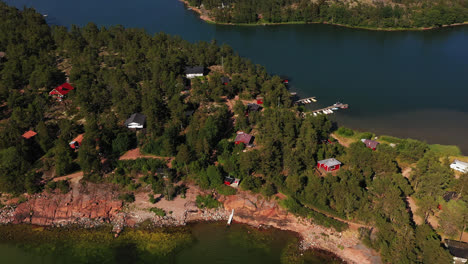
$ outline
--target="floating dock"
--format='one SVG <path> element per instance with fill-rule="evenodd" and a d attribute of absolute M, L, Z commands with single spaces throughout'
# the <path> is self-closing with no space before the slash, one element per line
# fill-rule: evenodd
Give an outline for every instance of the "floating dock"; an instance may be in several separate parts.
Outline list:
<path fill-rule="evenodd" d="M 316 97 L 308 97 L 310 98 L 306 98 L 295 101 L 295 104 L 303 104 L 301 105 L 313 103 L 317 102 Z"/>
<path fill-rule="evenodd" d="M 310 115 L 312 114 L 315 116 L 322 114 L 331 114 L 340 109 L 346 109 L 350 106 L 347 104 L 345 104 L 337 102 L 331 106 L 326 107 L 324 108 L 313 110 L 309 112 L 303 112 L 302 115 L 304 118 L 306 115 Z"/>

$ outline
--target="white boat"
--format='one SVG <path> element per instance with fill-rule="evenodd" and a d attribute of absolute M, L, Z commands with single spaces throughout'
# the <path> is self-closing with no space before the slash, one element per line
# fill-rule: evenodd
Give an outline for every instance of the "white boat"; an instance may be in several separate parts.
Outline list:
<path fill-rule="evenodd" d="M 336 110 L 335 111 L 340 109 L 336 107 L 333 107 L 332 110 Z"/>
<path fill-rule="evenodd" d="M 318 101 L 314 98 L 312 98 L 310 99 L 314 102 L 316 102 Z"/>
<path fill-rule="evenodd" d="M 315 116 L 317 116 L 317 113 L 315 112 L 312 114 Z"/>
<path fill-rule="evenodd" d="M 324 114 L 328 114 L 328 111 L 324 110 L 323 111 Z"/>
<path fill-rule="evenodd" d="M 330 109 L 328 110 L 331 115 L 332 113 L 334 112 Z"/>
<path fill-rule="evenodd" d="M 312 102 L 308 99 L 306 99 L 306 103 L 310 103 Z"/>
<path fill-rule="evenodd" d="M 234 213 L 234 209 L 232 209 L 232 212 L 230 216 L 229 217 L 227 224 L 230 225 L 232 221 Z"/>

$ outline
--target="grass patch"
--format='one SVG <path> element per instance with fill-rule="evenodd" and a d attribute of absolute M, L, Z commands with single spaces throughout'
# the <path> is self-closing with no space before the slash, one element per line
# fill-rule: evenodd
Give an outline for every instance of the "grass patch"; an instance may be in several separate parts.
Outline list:
<path fill-rule="evenodd" d="M 454 145 L 449 145 L 431 144 L 433 145 L 429 145 L 429 149 L 437 154 L 441 156 L 460 156 L 463 154 L 462 153 L 459 147 Z"/>
<path fill-rule="evenodd" d="M 166 217 L 166 212 L 162 209 L 161 208 L 153 207 L 154 208 L 150 208 L 149 210 L 154 213 L 158 216 L 164 217 L 165 215 Z"/>
<path fill-rule="evenodd" d="M 196 203 L 198 208 L 207 208 L 211 209 L 220 207 L 221 205 L 222 204 L 210 195 L 202 196 L 203 195 L 198 195 L 196 198 Z"/>

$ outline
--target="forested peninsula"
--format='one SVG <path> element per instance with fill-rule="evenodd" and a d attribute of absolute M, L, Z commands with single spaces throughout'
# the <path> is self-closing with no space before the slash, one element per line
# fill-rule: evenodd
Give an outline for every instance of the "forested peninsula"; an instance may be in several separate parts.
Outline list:
<path fill-rule="evenodd" d="M 354 258 L 362 251 L 372 249 L 379 253 L 384 263 L 449 263 L 452 258 L 442 242 L 444 238 L 463 239 L 468 217 L 468 174 L 451 170 L 450 163 L 460 154 L 438 145 L 429 145 L 421 141 L 381 136 L 339 128 L 324 115 L 313 116 L 302 106 L 295 104 L 281 77 L 269 75 L 265 68 L 237 55 L 229 46 L 203 42 L 194 44 L 163 33 L 151 36 L 141 29 L 127 29 L 121 26 L 99 27 L 92 23 L 84 27 L 49 26 L 34 9 L 19 10 L 0 3 L 0 224 L 29 223 L 43 225 L 63 225 L 75 223 L 93 226 L 103 223 L 112 223 L 117 234 L 125 224 L 132 226 L 146 219 L 158 224 L 180 225 L 193 220 L 226 220 L 232 209 L 236 209 L 235 220 L 257 226 L 267 225 L 299 232 L 307 247 L 316 247 L 331 251 L 350 262 L 372 263 Z M 324 161 L 340 162 L 341 167 L 325 167 Z M 376 140 L 372 148 L 360 139 Z M 240 180 L 239 187 L 230 186 Z"/>
<path fill-rule="evenodd" d="M 468 0 L 440 0 L 436 1 L 426 0 L 354 0 L 350 1 L 344 0 L 335 1 L 319 0 L 261 0 L 257 1 L 249 0 L 182 0 L 201 15 L 202 20 L 222 24 L 250 25 L 285 24 L 298 24 L 317 23 L 330 24 L 351 27 L 378 30 L 419 30 L 437 28 L 447 26 L 464 25 L 468 23 Z"/>

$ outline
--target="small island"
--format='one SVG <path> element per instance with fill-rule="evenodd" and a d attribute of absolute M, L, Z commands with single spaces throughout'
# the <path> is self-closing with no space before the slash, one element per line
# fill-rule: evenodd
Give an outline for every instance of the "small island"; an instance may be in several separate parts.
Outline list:
<path fill-rule="evenodd" d="M 259 228 L 276 228 L 295 232 L 300 237 L 282 263 L 299 263 L 304 249 L 325 250 L 350 263 L 449 263 L 452 259 L 450 244 L 465 245 L 467 241 L 468 197 L 468 160 L 456 146 L 429 145 L 425 142 L 357 131 L 338 126 L 324 114 L 318 114 L 295 102 L 287 87 L 288 79 L 270 75 L 265 68 L 237 55 L 230 46 L 203 42 L 194 44 L 163 33 L 151 36 L 140 29 L 128 29 L 118 26 L 98 28 L 93 22 L 83 27 L 48 26 L 42 15 L 31 9 L 18 10 L 0 2 L 0 27 L 4 33 L 0 38 L 0 49 L 3 55 L 0 61 L 0 242 L 18 243 L 30 237 L 47 242 L 62 237 L 73 242 L 68 232 L 76 237 L 77 247 L 92 241 L 104 247 L 112 244 L 112 237 L 135 244 L 134 254 L 140 256 L 154 252 L 164 255 L 177 250 L 191 239 L 187 231 L 150 231 L 144 227 L 161 228 L 183 226 L 196 221 L 227 221 L 233 212 L 233 224 L 243 223 Z M 99 228 L 99 233 L 90 232 L 91 228 Z"/>
<path fill-rule="evenodd" d="M 200 18 L 211 23 L 231 25 L 267 25 L 290 24 L 305 24 L 318 23 L 373 30 L 424 30 L 450 26 L 468 25 L 468 1 L 453 1 L 445 0 L 441 1 L 419 0 L 414 1 L 406 0 L 392 0 L 386 1 L 375 0 L 369 1 L 365 0 L 343 1 L 345 0 L 334 1 L 318 0 L 314 1 L 306 0 L 295 0 L 283 1 L 270 0 L 254 1 L 240 0 L 236 1 L 210 0 L 182 0 L 192 10 L 200 14 Z"/>

